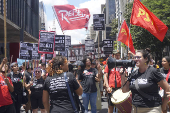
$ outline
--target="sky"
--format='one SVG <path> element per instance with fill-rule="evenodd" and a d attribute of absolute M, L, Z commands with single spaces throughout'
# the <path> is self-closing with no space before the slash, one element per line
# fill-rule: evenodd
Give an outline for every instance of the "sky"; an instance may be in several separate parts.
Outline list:
<path fill-rule="evenodd" d="M 45 6 L 45 15 L 46 25 L 46 29 L 50 31 L 52 30 L 53 24 L 54 19 L 55 19 L 56 33 L 59 35 L 63 35 L 63 33 L 60 27 L 59 26 L 58 22 L 55 18 L 54 13 L 52 9 L 52 6 L 57 5 L 61 5 L 68 4 L 73 5 L 77 8 L 79 9 L 82 8 L 88 8 L 91 15 L 89 22 L 89 27 L 90 29 L 90 25 L 93 24 L 93 14 L 100 14 L 101 12 L 101 4 L 105 4 L 105 0 L 40 0 L 38 1 L 43 1 L 43 2 Z M 84 28 L 82 29 L 74 30 L 70 30 L 64 31 L 65 36 L 66 35 L 70 35 L 71 37 L 71 44 L 79 44 L 81 41 L 82 40 L 86 38 L 87 34 L 89 34 L 89 32 Z"/>

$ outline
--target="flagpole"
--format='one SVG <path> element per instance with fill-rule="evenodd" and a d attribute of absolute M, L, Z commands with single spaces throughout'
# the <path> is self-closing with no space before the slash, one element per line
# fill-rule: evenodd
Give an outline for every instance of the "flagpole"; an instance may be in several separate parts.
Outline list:
<path fill-rule="evenodd" d="M 61 25 L 58 19 L 58 16 L 57 16 L 55 11 L 53 6 L 52 8 L 54 12 L 55 17 L 56 16 L 58 23 L 60 26 L 61 30 L 64 36 L 64 33 L 61 27 Z"/>
<path fill-rule="evenodd" d="M 129 26 L 129 33 L 128 44 L 128 52 L 130 47 L 129 46 L 130 32 L 130 29 L 131 23 Z"/>
<path fill-rule="evenodd" d="M 98 61 L 100 59 L 99 54 L 99 35 L 98 38 Z"/>
<path fill-rule="evenodd" d="M 3 0 L 4 10 L 4 48 L 5 54 L 4 58 L 8 57 L 7 56 L 6 47 L 7 40 L 7 36 L 6 23 L 6 0 Z M 5 78 L 7 78 L 6 71 L 7 71 L 6 68 L 6 62 L 5 65 Z"/>

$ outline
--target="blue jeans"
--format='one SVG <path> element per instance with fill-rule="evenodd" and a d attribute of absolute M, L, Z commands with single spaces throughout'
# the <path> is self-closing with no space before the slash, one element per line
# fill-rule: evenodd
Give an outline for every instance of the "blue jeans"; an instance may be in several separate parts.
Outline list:
<path fill-rule="evenodd" d="M 96 110 L 97 93 L 98 92 L 93 92 L 95 93 L 83 93 L 82 96 L 83 104 L 85 109 L 85 113 L 88 113 L 88 106 L 90 100 L 91 109 L 91 112 L 94 113 L 98 112 Z"/>

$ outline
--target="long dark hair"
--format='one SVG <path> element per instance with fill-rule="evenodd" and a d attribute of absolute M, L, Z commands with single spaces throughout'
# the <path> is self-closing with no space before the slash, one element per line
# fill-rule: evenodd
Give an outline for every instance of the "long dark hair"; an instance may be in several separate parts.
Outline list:
<path fill-rule="evenodd" d="M 89 57 L 85 57 L 82 62 L 84 63 L 84 69 L 86 66 L 86 60 L 89 59 L 92 64 L 92 59 Z"/>

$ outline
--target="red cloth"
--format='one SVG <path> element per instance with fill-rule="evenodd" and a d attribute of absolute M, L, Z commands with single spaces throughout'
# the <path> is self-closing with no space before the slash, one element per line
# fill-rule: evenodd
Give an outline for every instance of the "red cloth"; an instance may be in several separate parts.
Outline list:
<path fill-rule="evenodd" d="M 119 41 L 123 43 L 130 48 L 130 51 L 135 54 L 135 49 L 134 48 L 132 38 L 130 33 L 129 35 L 129 30 L 125 20 L 124 21 L 119 32 L 118 38 L 118 42 Z"/>
<path fill-rule="evenodd" d="M 90 17 L 90 13 L 88 9 L 87 8 L 77 9 L 72 5 L 67 4 L 65 5 L 57 5 L 53 6 L 54 10 L 55 14 L 56 12 L 57 18 L 61 26 L 61 29 L 64 30 L 70 30 L 77 29 L 86 28 L 86 29 L 88 28 L 88 24 Z"/>
<path fill-rule="evenodd" d="M 111 70 L 109 76 L 109 81 L 108 79 L 109 83 L 109 87 L 115 88 L 115 68 Z M 117 72 L 116 70 L 116 75 L 117 87 L 121 87 L 121 77 L 118 70 Z M 106 65 L 104 72 L 107 73 L 109 73 L 108 65 Z"/>
<path fill-rule="evenodd" d="M 106 61 L 101 62 L 104 64 L 102 65 L 106 65 Z"/>
<path fill-rule="evenodd" d="M 138 0 L 134 0 L 132 11 L 130 22 L 130 23 L 134 25 L 139 26 L 146 29 L 147 30 L 162 42 L 168 29 L 168 27 L 160 20 L 150 11 Z"/>
<path fill-rule="evenodd" d="M 2 76 L 0 76 L 0 107 L 3 106 L 9 105 L 13 103 L 13 100 L 12 100 L 10 92 L 7 85 L 5 85 L 5 82 L 3 78 L 2 77 L 3 76 L 5 79 L 5 76 L 2 75 Z M 8 78 L 11 85 L 13 86 L 11 79 L 8 77 L 6 78 Z"/>

